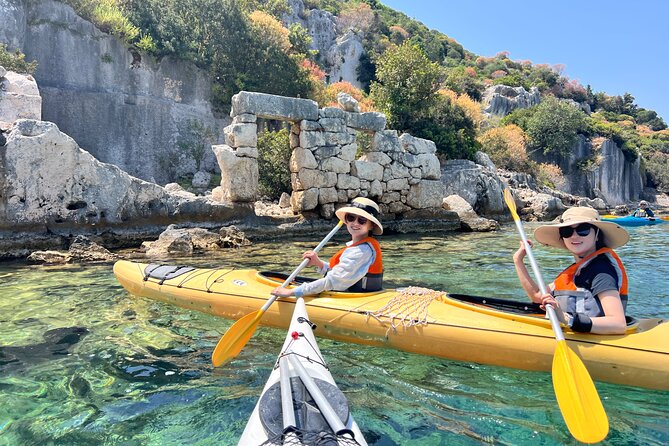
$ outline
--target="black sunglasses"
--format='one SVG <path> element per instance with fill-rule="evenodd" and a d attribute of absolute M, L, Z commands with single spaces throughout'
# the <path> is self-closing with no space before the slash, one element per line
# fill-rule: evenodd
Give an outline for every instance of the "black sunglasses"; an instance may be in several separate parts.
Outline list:
<path fill-rule="evenodd" d="M 346 214 L 345 216 L 345 220 L 347 223 L 351 223 L 356 221 L 357 218 L 357 220 L 360 225 L 364 225 L 367 223 L 368 219 L 364 217 L 355 215 L 353 214 Z"/>
<path fill-rule="evenodd" d="M 584 237 L 588 235 L 593 227 L 592 225 L 586 223 L 582 223 L 574 228 L 569 226 L 565 227 L 559 227 L 559 234 L 561 238 L 568 238 L 572 236 L 575 231 L 579 236 Z"/>

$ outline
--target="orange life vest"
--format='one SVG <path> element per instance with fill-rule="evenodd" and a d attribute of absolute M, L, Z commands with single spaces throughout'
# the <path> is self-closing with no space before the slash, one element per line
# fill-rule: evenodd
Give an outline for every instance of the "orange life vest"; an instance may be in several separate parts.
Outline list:
<path fill-rule="evenodd" d="M 590 290 L 577 287 L 575 283 L 575 279 L 581 271 L 586 266 L 599 255 L 604 255 L 609 261 L 616 271 L 618 278 L 618 289 L 623 307 L 626 308 L 628 296 L 628 281 L 625 269 L 621 260 L 615 252 L 611 248 L 604 247 L 585 257 L 578 262 L 572 265 L 559 274 L 554 283 L 555 288 L 553 294 L 560 305 L 567 313 L 584 313 L 592 317 L 604 316 L 604 313 L 598 298 L 592 294 Z"/>
<path fill-rule="evenodd" d="M 368 270 L 367 274 L 359 281 L 348 289 L 348 291 L 358 292 L 373 291 L 377 291 L 382 289 L 383 271 L 383 265 L 381 248 L 379 242 L 374 238 L 368 236 L 358 242 L 347 246 L 338 251 L 330 260 L 329 263 L 330 268 L 334 268 L 340 261 L 341 256 L 347 248 L 353 247 L 365 243 L 370 244 L 374 250 L 376 255 L 374 261 Z"/>

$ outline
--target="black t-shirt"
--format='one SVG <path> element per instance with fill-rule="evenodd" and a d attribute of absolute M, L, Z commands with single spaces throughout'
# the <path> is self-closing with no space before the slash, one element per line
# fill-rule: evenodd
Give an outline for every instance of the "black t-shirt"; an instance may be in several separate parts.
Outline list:
<path fill-rule="evenodd" d="M 575 281 L 576 286 L 590 290 L 593 296 L 597 296 L 601 292 L 612 290 L 618 291 L 618 273 L 611 263 L 608 258 L 603 255 L 599 255 L 594 259 L 576 276 Z"/>

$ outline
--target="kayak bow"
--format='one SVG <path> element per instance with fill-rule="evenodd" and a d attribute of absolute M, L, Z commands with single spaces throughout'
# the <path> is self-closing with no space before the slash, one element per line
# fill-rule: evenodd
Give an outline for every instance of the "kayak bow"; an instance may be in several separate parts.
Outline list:
<path fill-rule="evenodd" d="M 336 384 L 323 358 L 313 333 L 315 326 L 309 320 L 305 304 L 303 298 L 297 298 L 287 335 L 279 356 L 239 441 L 238 445 L 268 445 L 281 444 L 310 445 L 367 445 L 357 424 L 350 414 L 347 400 Z"/>

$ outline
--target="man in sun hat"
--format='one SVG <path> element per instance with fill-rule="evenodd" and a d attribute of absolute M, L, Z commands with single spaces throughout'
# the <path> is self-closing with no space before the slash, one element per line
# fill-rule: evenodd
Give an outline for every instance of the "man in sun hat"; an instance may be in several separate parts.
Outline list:
<path fill-rule="evenodd" d="M 551 293 L 542 296 L 539 288 L 530 276 L 524 262 L 526 252 L 523 243 L 513 255 L 514 264 L 522 286 L 532 301 L 540 303 L 543 309 L 547 305 L 552 305 L 560 317 L 572 331 L 605 334 L 623 334 L 626 329 L 625 311 L 628 295 L 628 284 L 626 272 L 621 260 L 613 250 L 626 244 L 630 235 L 620 226 L 612 222 L 601 221 L 599 214 L 595 209 L 584 207 L 573 207 L 563 213 L 558 223 L 549 225 L 543 225 L 535 230 L 534 237 L 540 243 L 569 251 L 575 257 L 575 262 L 561 273 L 550 286 Z"/>
<path fill-rule="evenodd" d="M 325 291 L 341 291 L 366 292 L 382 290 L 383 272 L 382 253 L 378 241 L 370 235 L 379 235 L 383 234 L 383 228 L 378 218 L 380 213 L 378 205 L 368 198 L 358 197 L 348 205 L 339 209 L 335 213 L 338 218 L 345 223 L 348 231 L 352 238 L 343 248 L 332 257 L 328 263 L 322 261 L 314 251 L 308 251 L 303 254 L 303 258 L 309 258 L 308 266 L 315 266 L 324 277 L 314 281 L 305 283 L 295 288 L 276 287 L 271 293 L 281 297 L 293 296 L 315 295 Z"/>
<path fill-rule="evenodd" d="M 632 215 L 635 217 L 648 218 L 652 218 L 654 217 L 654 213 L 650 207 L 649 206 L 648 202 L 642 199 L 639 203 L 639 207 L 636 209 Z"/>

